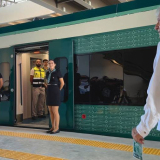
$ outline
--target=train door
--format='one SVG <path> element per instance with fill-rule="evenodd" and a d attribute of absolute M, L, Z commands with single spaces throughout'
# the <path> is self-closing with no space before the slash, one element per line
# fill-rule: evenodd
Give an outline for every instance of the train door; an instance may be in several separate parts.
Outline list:
<path fill-rule="evenodd" d="M 16 107 L 16 126 L 26 127 L 39 128 L 46 128 L 46 130 L 49 126 L 49 116 L 47 107 L 45 102 L 44 101 L 43 108 L 43 117 L 41 114 L 38 108 L 39 103 L 40 99 L 41 96 L 37 94 L 38 97 L 36 109 L 36 115 L 33 119 L 33 105 L 32 103 L 35 96 L 33 96 L 33 87 L 30 82 L 30 74 L 33 69 L 36 65 L 36 59 L 41 60 L 41 68 L 45 67 L 44 66 L 43 60 L 48 60 L 48 53 L 49 55 L 48 48 L 48 43 L 43 43 L 45 44 L 33 44 L 26 46 L 22 46 L 15 48 L 16 56 Z"/>
<path fill-rule="evenodd" d="M 71 39 L 65 39 L 61 40 L 55 40 L 50 42 L 49 45 L 49 59 L 54 59 L 56 64 L 56 69 L 59 69 L 61 72 L 65 82 L 65 85 L 61 92 L 61 104 L 59 109 L 60 117 L 60 128 L 63 129 L 73 129 L 74 127 L 74 99 L 73 94 L 74 96 L 73 85 L 73 44 Z"/>
<path fill-rule="evenodd" d="M 10 126 L 14 125 L 15 116 L 14 107 L 14 51 L 13 47 L 9 47 L 11 48 L 4 49 L 0 49 L 0 73 L 2 74 L 3 80 L 3 86 L 0 91 L 0 98 L 1 96 L 0 105 L 0 125 L 10 125 Z"/>

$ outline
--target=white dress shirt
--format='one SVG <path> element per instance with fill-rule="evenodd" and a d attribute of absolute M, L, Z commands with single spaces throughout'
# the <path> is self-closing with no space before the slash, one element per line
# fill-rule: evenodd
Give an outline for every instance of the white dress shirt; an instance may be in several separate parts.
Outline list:
<path fill-rule="evenodd" d="M 137 131 L 142 137 L 146 137 L 149 133 L 156 125 L 160 119 L 160 41 L 157 48 L 157 53 L 155 57 L 153 67 L 153 71 L 152 78 L 151 78 L 147 92 L 148 95 L 145 106 L 144 105 L 145 114 L 141 116 L 141 121 L 137 127 L 136 126 Z M 160 121 L 159 124 L 160 126 Z"/>

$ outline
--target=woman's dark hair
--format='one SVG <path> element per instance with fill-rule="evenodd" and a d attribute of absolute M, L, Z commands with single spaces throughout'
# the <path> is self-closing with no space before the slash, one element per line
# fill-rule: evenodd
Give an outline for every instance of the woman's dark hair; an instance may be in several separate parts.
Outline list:
<path fill-rule="evenodd" d="M 55 63 L 54 59 L 50 59 L 49 61 L 53 61 Z"/>

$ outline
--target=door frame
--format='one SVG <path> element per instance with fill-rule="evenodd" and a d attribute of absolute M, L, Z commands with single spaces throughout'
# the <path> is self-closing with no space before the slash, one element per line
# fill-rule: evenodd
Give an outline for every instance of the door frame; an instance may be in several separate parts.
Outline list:
<path fill-rule="evenodd" d="M 26 47 L 30 47 L 39 46 L 48 45 L 48 51 L 49 49 L 49 42 L 47 41 L 43 42 L 36 42 L 27 44 L 23 44 L 15 46 L 14 47 L 14 53 L 15 57 L 14 64 L 15 68 L 14 66 L 14 74 L 15 84 L 15 88 L 17 87 L 17 83 L 16 85 L 17 80 L 16 77 L 17 79 L 16 73 L 17 75 L 16 70 L 17 69 L 16 62 L 16 58 L 18 49 L 22 49 Z M 37 126 L 39 127 L 24 126 L 16 126 L 17 119 L 16 115 L 17 117 L 17 101 L 16 99 L 17 91 L 15 91 L 14 96 L 14 104 L 15 102 L 14 106 L 15 114 L 14 112 L 15 117 L 15 121 L 14 125 L 15 127 L 28 128 L 45 129 L 47 128 L 41 127 Z M 28 53 L 32 51 L 35 51 L 31 49 L 31 50 L 25 51 L 21 51 L 18 53 L 24 54 L 22 53 L 27 53 L 28 51 Z M 49 123 L 48 126 L 49 128 Z M 40 48 L 39 50 L 41 50 Z M 49 54 L 48 55 L 49 57 Z"/>

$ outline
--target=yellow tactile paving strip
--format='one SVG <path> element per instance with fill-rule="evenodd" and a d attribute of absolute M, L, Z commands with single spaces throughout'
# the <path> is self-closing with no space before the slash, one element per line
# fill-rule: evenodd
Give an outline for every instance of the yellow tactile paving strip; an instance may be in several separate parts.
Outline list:
<path fill-rule="evenodd" d="M 117 150 L 129 152 L 131 152 L 133 151 L 133 147 L 130 145 L 119 144 L 113 143 L 103 142 L 91 140 L 81 139 L 65 137 L 63 137 L 52 135 L 44 135 L 36 134 L 26 133 L 14 132 L 4 131 L 0 131 L 0 135 L 7 136 L 19 137 L 24 138 L 36 139 L 43 140 L 55 141 L 58 142 L 67 143 L 81 145 L 95 147 L 103 148 Z M 150 148 L 143 148 L 143 153 L 146 154 L 156 155 L 160 155 L 160 149 Z"/>
<path fill-rule="evenodd" d="M 65 159 L 51 157 L 47 156 L 38 155 L 34 154 L 27 153 L 14 151 L 8 150 L 0 149 L 0 157 L 12 159 L 17 160 L 63 160 Z"/>

